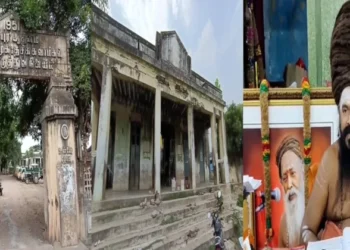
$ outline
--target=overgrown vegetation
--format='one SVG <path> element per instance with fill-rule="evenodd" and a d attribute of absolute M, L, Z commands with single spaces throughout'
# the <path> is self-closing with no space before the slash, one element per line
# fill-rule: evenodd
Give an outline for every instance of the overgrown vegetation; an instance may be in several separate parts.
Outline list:
<path fill-rule="evenodd" d="M 244 201 L 243 196 L 241 193 L 238 197 L 236 204 L 238 207 L 243 207 L 243 199 Z"/>
<path fill-rule="evenodd" d="M 0 156 L 1 172 L 11 161 L 13 165 L 18 163 L 21 158 L 21 144 L 19 138 L 19 134 L 17 130 L 18 122 L 17 116 L 19 111 L 18 106 L 18 99 L 12 89 L 11 85 L 7 79 L 0 78 L 0 129 Z"/>
<path fill-rule="evenodd" d="M 243 225 L 242 210 L 239 210 L 234 208 L 233 211 L 232 217 L 233 225 L 234 238 L 237 238 L 241 236 L 243 231 Z"/>
<path fill-rule="evenodd" d="M 2 0 L 0 3 L 1 14 L 8 12 L 14 13 L 21 19 L 28 30 L 45 30 L 58 32 L 70 35 L 70 48 L 69 55 L 72 73 L 73 83 L 73 94 L 76 105 L 78 109 L 79 117 L 76 122 L 79 133 L 83 142 L 87 141 L 90 131 L 90 123 L 91 85 L 90 81 L 91 69 L 91 45 L 90 34 L 91 12 L 91 2 L 87 0 Z M 41 136 L 41 126 L 39 118 L 47 93 L 47 82 L 37 80 L 0 78 L 0 111 L 2 124 L 0 120 L 0 135 L 2 139 L 0 143 L 0 154 L 1 166 L 14 158 L 18 159 L 18 154 L 7 154 L 7 152 L 20 152 L 20 147 L 19 138 L 30 134 L 36 140 L 40 140 Z M 94 3 L 106 8 L 107 0 L 98 0 Z M 17 92 L 22 94 L 16 101 L 14 93 Z"/>

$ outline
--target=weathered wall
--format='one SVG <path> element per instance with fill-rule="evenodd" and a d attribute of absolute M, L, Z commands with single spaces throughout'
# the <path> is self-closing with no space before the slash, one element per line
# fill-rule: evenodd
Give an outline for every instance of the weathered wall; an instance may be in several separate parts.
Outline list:
<path fill-rule="evenodd" d="M 116 118 L 115 139 L 115 143 L 113 161 L 114 174 L 113 183 L 113 189 L 122 191 L 123 190 L 128 190 L 129 186 L 129 168 L 130 146 L 130 123 L 129 119 L 130 113 L 130 107 L 127 107 L 119 105 L 114 105 L 112 108 L 113 111 L 116 111 Z"/>
<path fill-rule="evenodd" d="M 152 189 L 152 185 L 153 183 L 152 179 L 153 175 L 152 169 L 153 165 L 153 133 L 151 117 L 147 117 L 146 114 L 142 119 L 141 137 L 140 160 L 140 188 L 141 190 L 148 189 Z"/>
<path fill-rule="evenodd" d="M 242 183 L 243 179 L 243 165 L 241 164 L 237 164 L 239 165 L 231 165 L 229 166 L 230 174 L 230 182 L 235 183 Z"/>
<path fill-rule="evenodd" d="M 210 180 L 210 169 L 209 156 L 210 152 L 209 143 L 209 130 L 206 130 L 205 132 L 204 139 L 205 161 L 205 181 L 207 184 Z"/>
<path fill-rule="evenodd" d="M 206 162 L 205 149 L 205 132 L 203 128 L 197 127 L 197 129 L 195 132 L 195 148 L 196 168 L 196 183 L 198 184 L 202 182 L 204 182 L 200 180 L 203 179 L 205 180 L 205 169 L 208 167 Z M 201 172 L 201 161 L 203 162 L 204 166 L 204 171 L 202 170 Z"/>
<path fill-rule="evenodd" d="M 119 104 L 114 104 L 111 109 L 117 113 L 116 122 L 115 145 L 113 155 L 113 167 L 114 171 L 113 188 L 115 190 L 124 191 L 129 189 L 129 176 L 130 154 L 130 132 L 131 127 L 130 122 L 130 117 L 132 114 L 131 107 L 127 107 Z M 141 116 L 142 128 L 141 126 L 140 145 L 140 190 L 147 190 L 152 188 L 153 182 L 153 171 L 152 173 L 153 165 L 153 129 L 151 117 L 146 116 Z"/>
<path fill-rule="evenodd" d="M 157 33 L 157 42 L 156 47 L 159 46 L 160 48 L 161 54 L 161 58 L 164 60 L 169 62 L 186 73 L 186 74 L 190 73 L 191 67 L 190 62 L 187 51 L 186 50 L 176 33 L 176 32 L 172 31 L 174 32 L 162 32 L 159 36 L 159 33 Z"/>
<path fill-rule="evenodd" d="M 203 89 L 199 90 L 198 86 L 192 85 L 190 86 L 184 82 L 176 78 L 169 75 L 164 76 L 164 72 L 151 65 L 146 61 L 142 61 L 138 58 L 127 53 L 127 51 L 115 46 L 110 46 L 103 40 L 95 36 L 92 42 L 94 47 L 92 54 L 94 62 L 100 63 L 102 55 L 108 54 L 111 62 L 119 73 L 128 77 L 136 81 L 141 82 L 153 89 L 161 88 L 164 94 L 172 97 L 179 101 L 193 105 L 195 109 L 199 109 L 209 114 L 213 112 L 214 108 L 220 111 L 224 110 L 224 104 L 212 97 L 207 90 Z M 160 76 L 165 78 L 160 84 L 159 80 Z"/>
<path fill-rule="evenodd" d="M 184 155 L 182 131 L 180 128 L 180 126 L 176 126 L 175 129 L 175 161 L 176 173 L 176 177 L 177 185 L 181 185 L 181 180 L 184 179 Z"/>

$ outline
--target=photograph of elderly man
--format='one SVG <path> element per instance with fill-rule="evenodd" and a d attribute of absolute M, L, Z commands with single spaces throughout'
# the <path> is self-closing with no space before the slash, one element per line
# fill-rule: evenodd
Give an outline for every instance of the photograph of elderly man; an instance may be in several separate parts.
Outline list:
<path fill-rule="evenodd" d="M 284 197 L 285 211 L 282 217 L 281 222 L 279 236 L 279 247 L 294 247 L 302 245 L 301 236 L 301 228 L 305 207 L 305 201 L 304 168 L 302 152 L 301 150 L 299 141 L 293 137 L 287 136 L 282 141 L 276 155 L 276 164 L 278 167 L 280 180 L 284 190 Z"/>

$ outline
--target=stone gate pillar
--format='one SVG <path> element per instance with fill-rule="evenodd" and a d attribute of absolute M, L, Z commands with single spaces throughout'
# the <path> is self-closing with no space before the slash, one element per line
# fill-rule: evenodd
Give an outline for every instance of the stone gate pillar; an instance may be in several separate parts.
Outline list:
<path fill-rule="evenodd" d="M 68 89 L 72 87 L 70 77 L 51 77 L 48 91 L 48 95 L 43 107 L 42 116 L 42 131 L 43 147 L 44 169 L 44 183 L 47 200 L 45 202 L 45 220 L 47 229 L 45 233 L 47 238 L 51 243 L 60 242 L 62 247 L 78 245 L 79 239 L 79 213 L 78 206 L 76 148 L 75 127 L 74 119 L 77 117 L 77 111 L 72 94 Z"/>

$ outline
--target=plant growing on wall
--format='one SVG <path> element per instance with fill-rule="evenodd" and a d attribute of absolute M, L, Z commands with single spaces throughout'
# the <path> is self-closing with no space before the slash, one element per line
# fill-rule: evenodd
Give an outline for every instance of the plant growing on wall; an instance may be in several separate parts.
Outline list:
<path fill-rule="evenodd" d="M 91 2 L 86 0 L 2 0 L 0 4 L 0 9 L 3 14 L 10 11 L 18 15 L 28 30 L 47 30 L 70 34 L 70 60 L 73 82 L 73 94 L 76 105 L 78 109 L 79 117 L 77 121 L 76 120 L 79 133 L 83 142 L 86 141 L 91 131 L 90 126 L 91 84 L 90 80 L 91 70 L 91 41 L 90 37 L 91 9 Z M 16 79 L 16 88 L 22 92 L 22 96 L 19 102 L 18 116 L 20 117 L 17 128 L 21 136 L 29 134 L 35 139 L 39 139 L 41 135 L 41 128 L 39 118 L 46 96 L 47 84 L 33 80 Z M 107 7 L 107 0 L 94 0 L 95 3 L 103 8 Z"/>

